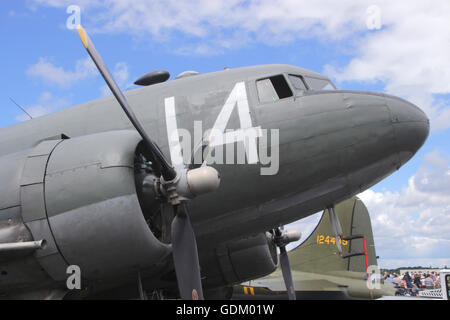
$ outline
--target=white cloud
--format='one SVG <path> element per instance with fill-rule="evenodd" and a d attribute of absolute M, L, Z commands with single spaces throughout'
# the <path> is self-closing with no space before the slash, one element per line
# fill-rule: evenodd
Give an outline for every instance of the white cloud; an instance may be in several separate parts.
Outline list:
<path fill-rule="evenodd" d="M 389 93 L 402 96 L 421 107 L 431 119 L 431 126 L 433 130 L 450 128 L 450 112 L 449 107 L 450 99 L 438 99 L 435 94 L 450 94 L 450 60 L 448 56 L 450 49 L 450 30 L 449 26 L 450 12 L 450 3 L 446 1 L 434 1 L 432 6 L 423 1 L 410 1 L 406 3 L 401 1 L 377 1 L 382 11 L 381 17 L 385 27 L 379 31 L 367 33 L 357 42 L 354 58 L 344 67 L 328 66 L 324 69 L 340 82 L 349 81 L 364 81 L 369 82 L 380 81 L 385 84 L 385 90 Z"/>
<path fill-rule="evenodd" d="M 112 74 L 117 84 L 122 90 L 126 90 L 128 87 L 133 85 L 132 83 L 128 83 L 129 79 L 129 77 L 128 64 L 124 62 L 119 62 L 115 64 Z M 111 95 L 112 94 L 108 86 L 105 83 L 100 89 L 102 97 L 103 96 Z"/>
<path fill-rule="evenodd" d="M 50 62 L 45 58 L 40 58 L 38 62 L 28 68 L 26 72 L 30 76 L 39 78 L 50 84 L 55 84 L 61 87 L 66 88 L 72 86 L 76 82 L 85 79 L 85 78 L 97 75 L 97 70 L 91 59 L 89 57 L 79 60 L 75 64 L 74 71 L 68 71 L 61 67 L 56 66 Z"/>
<path fill-rule="evenodd" d="M 409 179 L 408 186 L 399 192 L 386 191 L 382 192 L 376 192 L 370 189 L 358 195 L 368 208 L 371 219 L 377 253 L 380 257 L 379 263 L 382 268 L 394 268 L 402 266 L 429 266 L 442 267 L 446 265 L 450 267 L 450 158 L 442 155 L 439 149 L 424 155 L 423 163 L 414 176 Z M 302 234 L 300 241 L 288 245 L 289 251 L 307 239 L 319 222 L 322 212 L 313 215 L 285 226 L 286 229 L 299 230 Z"/>
<path fill-rule="evenodd" d="M 33 118 L 36 118 L 55 111 L 69 106 L 70 104 L 66 99 L 54 97 L 50 92 L 43 92 L 40 96 L 37 104 L 23 107 L 29 115 L 30 114 Z M 15 118 L 16 120 L 21 121 L 29 120 L 29 116 L 25 114 L 21 114 Z"/>
<path fill-rule="evenodd" d="M 182 34 L 189 40 L 188 44 L 174 42 L 173 49 L 175 53 L 201 55 L 220 54 L 230 49 L 244 46 L 254 42 L 261 42 L 272 45 L 308 38 L 334 43 L 353 57 L 347 65 L 329 65 L 324 70 L 339 81 L 383 81 L 386 92 L 402 96 L 423 108 L 430 118 L 433 131 L 450 127 L 450 98 L 439 99 L 435 94 L 450 94 L 450 30 L 448 23 L 450 16 L 450 3 L 446 0 L 435 0 L 432 5 L 422 0 L 395 1 L 387 0 L 336 1 L 332 0 L 315 1 L 303 0 L 251 0 L 243 2 L 238 0 L 222 1 L 198 0 L 191 1 L 159 0 L 137 1 L 127 0 L 109 1 L 35 0 L 33 4 L 65 8 L 72 3 L 82 6 L 82 22 L 86 21 L 91 32 L 128 33 L 136 38 L 148 40 L 150 35 L 153 40 L 168 41 L 173 35 Z M 63 85 L 69 81 L 66 73 L 53 67 L 54 75 L 49 80 Z M 381 29 L 369 31 L 374 7 L 380 11 L 379 22 Z M 42 67 L 50 67 L 44 63 Z"/>
<path fill-rule="evenodd" d="M 326 0 L 321 2 L 302 0 L 292 1 L 256 0 L 243 2 L 238 0 L 222 1 L 196 0 L 192 1 L 159 0 L 137 1 L 128 0 L 114 1 L 81 1 L 55 0 L 35 0 L 35 4 L 64 8 L 71 4 L 77 4 L 84 9 L 82 20 L 86 19 L 89 23 L 96 27 L 96 31 L 118 33 L 116 32 L 144 33 L 163 38 L 173 31 L 197 37 L 223 37 L 224 32 L 216 32 L 221 30 L 229 32 L 235 30 L 239 33 L 251 34 L 254 38 L 280 42 L 326 34 L 330 37 L 337 39 L 349 34 L 354 30 L 365 26 L 365 12 L 370 2 L 362 3 L 356 3 L 350 0 L 340 1 Z"/>
<path fill-rule="evenodd" d="M 391 265 L 395 263 L 416 261 L 417 265 L 419 261 L 428 261 L 426 265 L 433 264 L 437 266 L 450 265 L 450 174 L 450 158 L 442 155 L 437 149 L 424 157 L 423 164 L 414 176 L 409 179 L 408 186 L 397 192 L 386 191 L 382 192 L 375 192 L 370 189 L 358 195 L 368 208 L 371 217 L 377 252 L 380 256 L 380 262 L 381 266 L 396 267 L 401 265 Z"/>
<path fill-rule="evenodd" d="M 116 81 L 119 83 L 126 83 L 129 77 L 128 66 L 125 62 L 119 62 L 115 64 L 114 76 Z"/>

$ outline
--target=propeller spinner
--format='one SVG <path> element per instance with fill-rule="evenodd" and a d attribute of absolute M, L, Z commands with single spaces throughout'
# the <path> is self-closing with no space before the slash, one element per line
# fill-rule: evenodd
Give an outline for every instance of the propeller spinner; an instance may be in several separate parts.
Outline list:
<path fill-rule="evenodd" d="M 161 174 L 161 187 L 173 209 L 175 216 L 171 226 L 171 232 L 173 256 L 179 291 L 182 299 L 203 299 L 200 269 L 195 235 L 191 224 L 187 201 L 200 194 L 216 190 L 220 183 L 219 173 L 212 167 L 204 167 L 192 169 L 176 169 L 169 163 L 156 144 L 150 138 L 140 124 L 122 92 L 117 85 L 102 59 L 83 27 L 78 25 L 78 32 L 84 46 L 110 89 L 134 127 L 140 135 L 151 154 L 153 163 L 159 166 Z"/>

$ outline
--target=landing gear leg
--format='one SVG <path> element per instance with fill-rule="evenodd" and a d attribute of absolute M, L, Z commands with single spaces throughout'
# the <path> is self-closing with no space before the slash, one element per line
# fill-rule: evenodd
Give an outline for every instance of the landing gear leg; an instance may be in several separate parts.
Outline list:
<path fill-rule="evenodd" d="M 340 222 L 336 213 L 334 205 L 332 205 L 332 206 L 328 208 L 329 215 L 332 227 L 333 232 L 335 236 L 336 245 L 340 255 L 342 255 L 342 249 L 341 244 L 340 242 L 343 236 L 342 228 Z"/>

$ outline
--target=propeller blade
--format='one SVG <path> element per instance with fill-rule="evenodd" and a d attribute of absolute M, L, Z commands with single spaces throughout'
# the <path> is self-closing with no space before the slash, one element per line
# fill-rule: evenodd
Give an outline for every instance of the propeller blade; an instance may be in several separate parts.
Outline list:
<path fill-rule="evenodd" d="M 182 299 L 189 300 L 204 300 L 200 274 L 200 268 L 198 256 L 196 239 L 190 220 L 188 210 L 186 203 L 183 202 L 174 208 L 176 215 L 171 225 L 172 248 L 173 256 L 179 291 Z"/>
<path fill-rule="evenodd" d="M 105 81 L 113 94 L 132 123 L 135 128 L 141 136 L 152 154 L 155 162 L 161 166 L 161 173 L 165 181 L 170 181 L 176 178 L 176 171 L 169 163 L 157 146 L 146 133 L 137 119 L 134 113 L 130 107 L 125 97 L 117 85 L 91 40 L 82 26 L 78 25 L 77 29 L 82 42 L 88 53 L 94 62 Z"/>
<path fill-rule="evenodd" d="M 290 300 L 296 300 L 296 296 L 292 276 L 289 259 L 285 246 L 281 246 L 283 247 L 280 247 L 280 261 L 282 272 L 289 299 Z"/>

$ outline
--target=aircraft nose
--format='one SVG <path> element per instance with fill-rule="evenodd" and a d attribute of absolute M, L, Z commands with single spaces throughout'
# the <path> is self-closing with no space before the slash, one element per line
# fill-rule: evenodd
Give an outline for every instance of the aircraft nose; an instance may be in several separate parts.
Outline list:
<path fill-rule="evenodd" d="M 386 96 L 387 104 L 391 114 L 391 119 L 396 140 L 397 147 L 403 161 L 405 162 L 411 158 L 425 142 L 429 134 L 430 125 L 429 124 L 429 120 L 425 113 L 419 108 L 413 104 L 405 100 L 392 96 Z"/>

